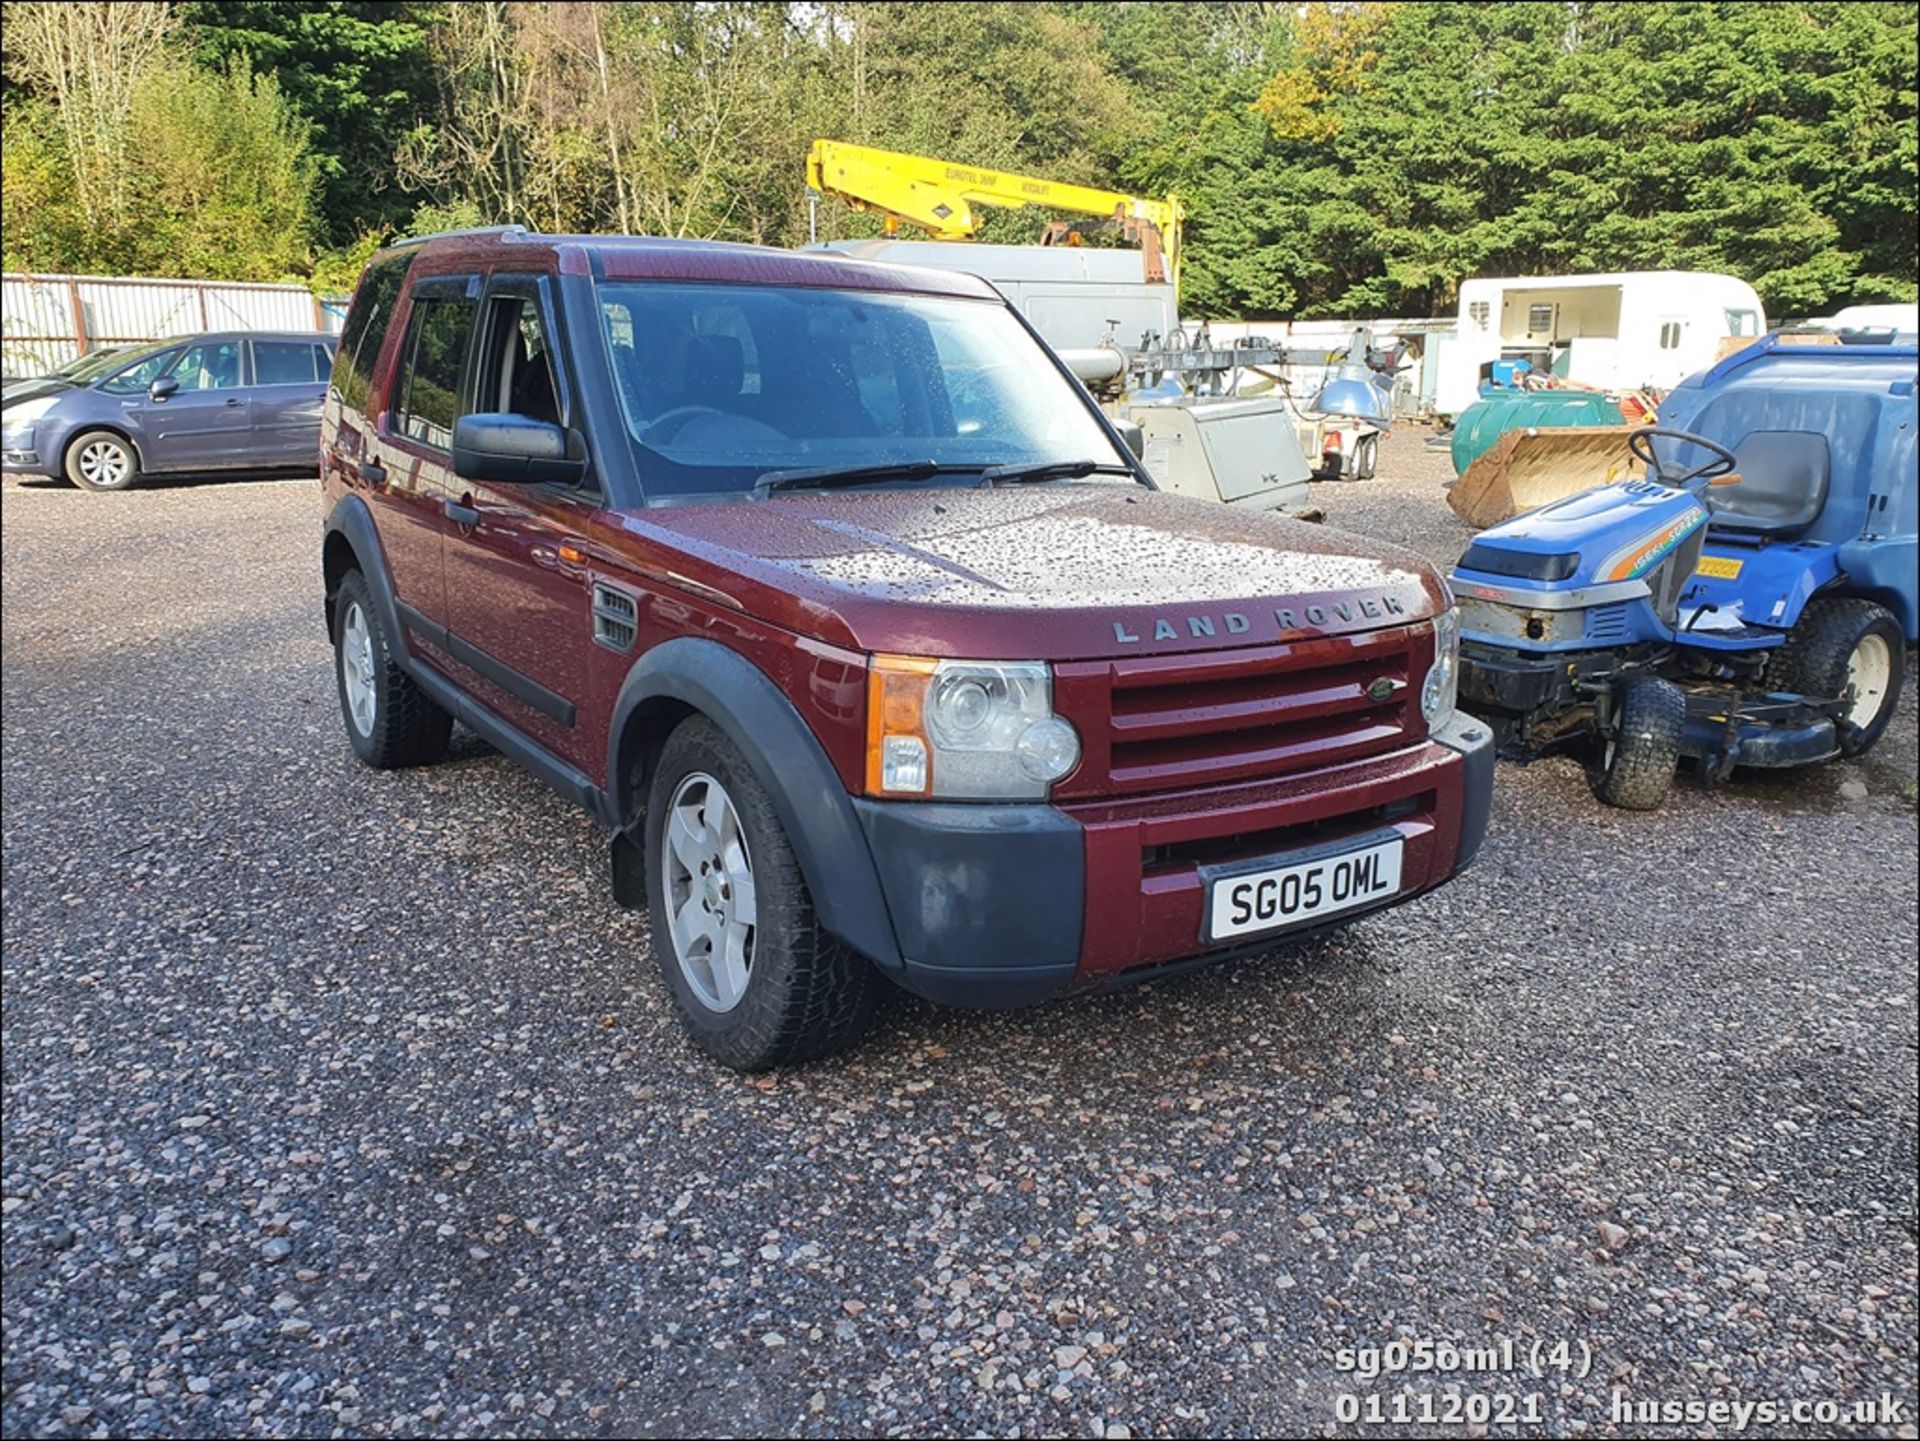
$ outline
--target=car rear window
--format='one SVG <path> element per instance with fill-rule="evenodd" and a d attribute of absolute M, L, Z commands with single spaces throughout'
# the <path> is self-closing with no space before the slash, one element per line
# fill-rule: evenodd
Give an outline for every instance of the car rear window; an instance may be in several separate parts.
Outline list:
<path fill-rule="evenodd" d="M 408 251 L 376 258 L 363 275 L 338 339 L 337 356 L 333 371 L 333 389 L 348 408 L 364 412 L 371 387 L 372 371 L 382 346 L 414 252 Z"/>

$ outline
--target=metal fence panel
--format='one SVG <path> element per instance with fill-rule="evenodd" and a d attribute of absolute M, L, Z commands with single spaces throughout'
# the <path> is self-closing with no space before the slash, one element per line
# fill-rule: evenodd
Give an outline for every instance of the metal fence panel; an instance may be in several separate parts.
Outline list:
<path fill-rule="evenodd" d="M 346 297 L 317 295 L 300 286 L 207 282 L 173 279 L 8 273 L 0 277 L 0 309 L 4 323 L 4 344 L 0 348 L 0 373 L 11 376 L 41 372 L 97 347 L 133 343 L 211 330 L 310 330 L 337 333 L 344 317 Z"/>

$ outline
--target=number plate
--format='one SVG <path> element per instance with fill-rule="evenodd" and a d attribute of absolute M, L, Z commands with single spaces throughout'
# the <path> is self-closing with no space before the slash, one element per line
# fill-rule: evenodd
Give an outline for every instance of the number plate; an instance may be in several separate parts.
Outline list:
<path fill-rule="evenodd" d="M 1734 580 L 1738 578 L 1743 568 L 1743 562 L 1737 558 L 1703 555 L 1697 564 L 1696 569 L 1697 575 L 1715 579 Z"/>
<path fill-rule="evenodd" d="M 1372 904 L 1400 892 L 1404 839 L 1397 835 L 1366 846 L 1209 878 L 1207 908 L 1207 939 L 1214 941 L 1292 927 Z"/>

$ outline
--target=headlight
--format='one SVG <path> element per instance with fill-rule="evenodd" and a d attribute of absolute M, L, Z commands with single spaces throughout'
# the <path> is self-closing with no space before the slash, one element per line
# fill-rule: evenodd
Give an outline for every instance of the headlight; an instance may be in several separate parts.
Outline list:
<path fill-rule="evenodd" d="M 1080 760 L 1080 740 L 1070 724 L 1052 712 L 1050 669 L 1039 662 L 936 661 L 911 657 L 875 656 L 869 674 L 867 793 L 882 796 L 927 796 L 951 799 L 1046 799 L 1052 784 L 1070 773 Z"/>
<path fill-rule="evenodd" d="M 26 427 L 41 418 L 51 410 L 60 396 L 48 395 L 20 401 L 6 405 L 0 415 L 6 428 L 12 429 L 17 426 Z"/>
<path fill-rule="evenodd" d="M 1440 729 L 1450 721 L 1455 713 L 1458 683 L 1459 627 L 1457 610 L 1450 609 L 1433 617 L 1435 654 L 1422 691 L 1422 710 L 1429 732 Z"/>

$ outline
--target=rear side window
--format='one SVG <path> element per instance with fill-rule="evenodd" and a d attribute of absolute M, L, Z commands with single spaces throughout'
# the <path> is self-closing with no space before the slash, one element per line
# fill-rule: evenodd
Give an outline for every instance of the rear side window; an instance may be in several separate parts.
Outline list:
<path fill-rule="evenodd" d="M 253 348 L 255 371 L 255 384 L 264 386 L 285 384 L 312 383 L 322 374 L 317 368 L 317 362 L 325 356 L 320 347 L 306 342 L 270 342 L 254 341 Z"/>
<path fill-rule="evenodd" d="M 460 384 L 475 321 L 476 303 L 464 298 L 415 297 L 400 373 L 395 387 L 397 430 L 407 437 L 443 450 L 450 448 L 453 426 L 460 412 Z"/>
<path fill-rule="evenodd" d="M 405 252 L 376 259 L 364 273 L 339 336 L 332 386 L 348 409 L 365 411 L 371 386 L 372 369 L 381 350 L 413 253 Z"/>

